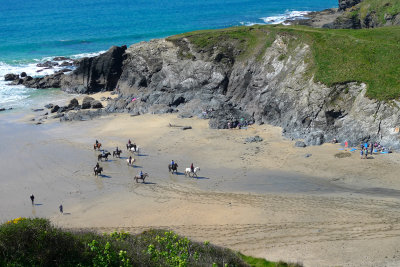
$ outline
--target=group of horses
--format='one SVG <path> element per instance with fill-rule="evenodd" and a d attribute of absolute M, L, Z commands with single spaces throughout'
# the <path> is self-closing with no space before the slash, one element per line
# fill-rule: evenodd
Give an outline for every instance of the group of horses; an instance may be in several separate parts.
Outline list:
<path fill-rule="evenodd" d="M 102 144 L 96 141 L 94 145 L 94 150 L 100 151 L 104 152 L 98 155 L 98 161 L 102 161 L 103 159 L 108 160 L 108 156 L 111 156 L 111 153 L 105 151 L 101 149 L 102 145 Z M 191 168 L 186 168 L 184 173 L 187 178 L 187 176 L 192 177 L 198 177 L 198 172 L 200 171 L 200 167 L 196 167 L 192 170 Z M 129 142 L 126 146 L 127 150 L 133 153 L 135 153 L 139 154 L 139 146 L 137 146 L 134 142 L 133 144 Z M 168 164 L 168 168 L 170 173 L 178 173 L 178 165 L 179 164 L 176 163 L 172 164 Z M 143 173 L 142 176 L 138 174 L 134 178 L 134 179 L 137 183 L 141 179 L 144 184 L 145 178 L 149 176 L 148 173 Z M 94 172 L 95 176 L 101 175 L 103 168 L 97 165 L 94 168 Z M 121 158 L 120 157 L 122 151 L 117 148 L 113 153 L 113 157 Z M 130 157 L 131 158 L 127 159 L 127 163 L 129 166 L 133 166 L 134 158 Z"/>
<path fill-rule="evenodd" d="M 102 153 L 98 155 L 98 161 L 103 161 L 103 159 L 108 160 L 108 156 L 111 156 L 111 153 L 101 149 L 102 145 L 102 144 L 96 141 L 96 142 L 93 147 L 95 151 L 102 151 Z M 139 147 L 135 144 L 128 143 L 126 146 L 128 151 L 132 152 L 133 153 L 139 153 Z M 94 168 L 94 175 L 96 176 L 100 175 L 103 170 L 103 168 L 97 165 Z M 145 178 L 149 176 L 146 172 L 145 174 L 141 175 L 143 176 L 137 175 L 133 178 L 137 181 L 141 179 L 144 183 Z M 117 148 L 113 153 L 113 158 L 115 157 L 119 158 L 122 153 L 122 151 Z M 128 166 L 132 166 L 135 159 L 131 157 L 127 160 Z"/>

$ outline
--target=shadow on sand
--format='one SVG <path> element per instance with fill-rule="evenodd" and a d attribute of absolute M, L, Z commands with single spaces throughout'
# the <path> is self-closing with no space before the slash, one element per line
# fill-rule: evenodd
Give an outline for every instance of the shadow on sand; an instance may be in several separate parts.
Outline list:
<path fill-rule="evenodd" d="M 112 178 L 112 177 L 108 175 L 100 174 L 99 177 L 104 178 Z"/>

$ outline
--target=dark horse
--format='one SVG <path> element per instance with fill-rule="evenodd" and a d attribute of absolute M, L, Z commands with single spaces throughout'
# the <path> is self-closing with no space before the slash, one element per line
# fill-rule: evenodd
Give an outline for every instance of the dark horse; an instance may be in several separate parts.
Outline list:
<path fill-rule="evenodd" d="M 101 159 L 105 158 L 107 162 L 108 158 L 108 156 L 112 155 L 111 154 L 110 152 L 106 152 L 103 156 L 103 154 L 99 154 L 98 157 L 98 161 L 103 160 Z"/>
<path fill-rule="evenodd" d="M 119 158 L 120 158 L 120 154 L 123 152 L 120 150 L 115 150 L 117 151 L 113 151 L 113 157 L 115 157 L 115 156 Z"/>
<path fill-rule="evenodd" d="M 103 168 L 102 167 L 96 168 L 98 167 L 94 167 L 94 172 L 95 176 L 98 176 L 100 174 L 101 176 L 101 172 L 103 171 Z"/>
<path fill-rule="evenodd" d="M 136 175 L 134 178 L 136 181 L 137 183 L 140 178 L 143 182 L 144 183 L 146 177 L 148 177 L 148 174 L 146 173 L 144 173 L 141 178 L 140 175 Z"/>
<path fill-rule="evenodd" d="M 177 173 L 178 164 L 176 163 L 174 163 L 171 167 L 171 164 L 168 165 L 169 172 L 175 173 L 173 172 L 175 171 Z"/>

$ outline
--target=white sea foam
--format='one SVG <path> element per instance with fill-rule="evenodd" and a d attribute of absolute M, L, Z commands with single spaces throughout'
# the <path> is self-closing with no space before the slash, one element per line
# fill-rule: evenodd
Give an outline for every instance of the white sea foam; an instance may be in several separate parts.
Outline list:
<path fill-rule="evenodd" d="M 310 11 L 286 11 L 285 14 L 278 15 L 274 16 L 265 17 L 261 18 L 266 24 L 278 24 L 282 23 L 287 20 L 297 19 L 301 19 L 305 18 L 308 13 L 310 13 Z"/>
<path fill-rule="evenodd" d="M 264 17 L 260 18 L 260 21 L 256 22 L 240 22 L 241 25 L 250 26 L 264 24 L 278 24 L 282 23 L 285 25 L 288 23 L 283 23 L 287 20 L 299 19 L 303 19 L 306 18 L 307 14 L 311 12 L 312 11 L 287 11 L 283 14 L 279 14 L 272 16 Z"/>

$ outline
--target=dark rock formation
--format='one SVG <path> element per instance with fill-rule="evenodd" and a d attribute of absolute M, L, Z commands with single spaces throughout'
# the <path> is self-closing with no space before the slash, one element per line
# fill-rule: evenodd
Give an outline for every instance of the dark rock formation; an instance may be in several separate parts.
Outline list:
<path fill-rule="evenodd" d="M 11 74 L 7 74 L 4 76 L 4 80 L 7 81 L 12 81 L 17 80 L 19 79 L 19 75 L 18 74 L 14 74 L 10 73 Z"/>
<path fill-rule="evenodd" d="M 57 57 L 55 57 L 54 56 L 53 61 L 61 61 L 70 60 L 70 58 L 61 56 Z"/>
<path fill-rule="evenodd" d="M 299 147 L 303 148 L 307 146 L 303 141 L 296 141 L 295 143 L 295 147 Z"/>
<path fill-rule="evenodd" d="M 363 1 L 364 0 L 339 0 L 339 11 L 345 11 L 345 10 L 354 6 Z"/>
<path fill-rule="evenodd" d="M 64 90 L 68 92 L 89 93 L 103 91 L 110 91 L 115 89 L 120 76 L 122 72 L 122 64 L 124 57 L 124 53 L 126 49 L 126 46 L 118 47 L 113 45 L 107 52 L 95 57 L 81 59 L 78 63 L 79 67 L 69 75 L 64 77 L 61 87 Z"/>
<path fill-rule="evenodd" d="M 252 137 L 247 137 L 245 140 L 246 143 L 260 142 L 264 141 L 262 140 L 264 139 L 259 136 L 250 136 Z"/>
<path fill-rule="evenodd" d="M 52 68 L 55 66 L 56 66 L 60 65 L 56 62 L 50 61 L 44 61 L 46 62 L 39 63 L 36 65 L 37 67 Z"/>
<path fill-rule="evenodd" d="M 71 111 L 67 113 L 60 117 L 60 121 L 85 121 L 90 120 L 94 118 L 100 116 L 108 114 L 102 109 L 98 109 L 96 110 L 87 110 Z"/>
<path fill-rule="evenodd" d="M 20 75 L 21 78 L 23 78 L 27 76 L 26 72 L 22 72 Z"/>
<path fill-rule="evenodd" d="M 57 105 L 53 106 L 51 109 L 51 113 L 54 113 L 59 111 L 60 107 Z"/>

